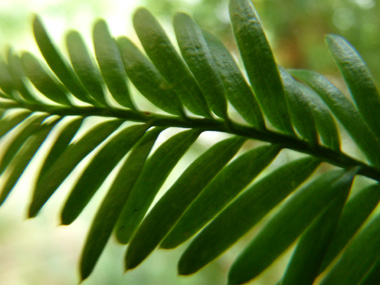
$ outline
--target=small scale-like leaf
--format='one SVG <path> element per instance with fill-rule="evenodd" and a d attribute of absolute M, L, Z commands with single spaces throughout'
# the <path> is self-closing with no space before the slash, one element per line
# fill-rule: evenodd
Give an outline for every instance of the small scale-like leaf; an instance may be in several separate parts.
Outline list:
<path fill-rule="evenodd" d="M 248 76 L 255 94 L 259 102 L 264 113 L 274 127 L 289 134 L 293 133 L 290 117 L 282 83 L 277 66 L 270 47 L 265 35 L 260 21 L 254 8 L 250 0 L 231 0 L 229 6 L 229 10 L 235 36 Z"/>
<path fill-rule="evenodd" d="M 320 268 L 320 273 L 324 270 L 350 241 L 379 203 L 380 199 L 380 184 L 376 184 L 367 187 L 350 199 L 343 210 L 342 216 L 337 227 L 336 228 L 335 233 L 330 243 L 328 250 L 325 254 L 324 259 Z"/>
<path fill-rule="evenodd" d="M 8 167 L 8 171 L 11 171 L 5 182 L 0 190 L 1 193 L 0 198 L 0 205 L 3 203 L 13 188 L 35 154 L 45 140 L 51 130 L 56 124 L 60 120 L 57 118 L 51 122 L 42 125 L 36 133 L 31 135 L 24 143 L 18 151 L 11 162 L 10 167 Z"/>
<path fill-rule="evenodd" d="M 328 248 L 335 231 L 341 215 L 343 207 L 347 198 L 350 189 L 348 188 L 337 195 L 337 197 L 330 202 L 325 211 L 323 211 L 309 227 L 301 237 L 294 252 L 281 283 L 281 285 L 313 284 L 314 281 L 318 275 L 320 266 Z"/>
<path fill-rule="evenodd" d="M 312 158 L 303 158 L 284 165 L 266 176 L 254 184 L 228 206 L 197 236 L 183 254 L 179 262 L 178 269 L 180 274 L 184 275 L 191 274 L 197 271 L 221 254 L 253 227 L 258 222 L 274 207 L 284 199 L 306 179 L 307 179 L 319 164 L 318 161 Z"/>
<path fill-rule="evenodd" d="M 145 259 L 149 254 L 160 242 L 176 222 L 189 205 L 221 169 L 228 163 L 241 147 L 245 140 L 241 138 L 232 138 L 220 142 L 216 144 L 203 154 L 196 159 L 184 172 L 153 208 L 145 218 L 130 242 L 126 256 L 126 269 L 130 269 L 135 267 Z"/>
<path fill-rule="evenodd" d="M 126 202 L 133 187 L 156 140 L 162 129 L 156 128 L 147 132 L 144 136 L 131 151 L 131 153 L 121 168 L 110 188 L 97 213 L 90 228 L 85 245 L 82 252 L 80 267 L 82 281 L 90 275 L 110 236 L 124 205 Z"/>
<path fill-rule="evenodd" d="M 69 91 L 76 97 L 81 100 L 85 102 L 93 102 L 93 99 L 89 96 L 87 92 L 82 85 L 75 74 L 72 68 L 65 59 L 52 41 L 38 16 L 35 16 L 33 20 L 33 29 L 35 38 L 41 52 L 51 69 L 57 76 Z"/>
<path fill-rule="evenodd" d="M 321 98 L 334 114 L 360 148 L 362 152 L 366 155 L 367 159 L 379 167 L 380 165 L 380 146 L 373 133 L 360 115 L 352 103 L 331 83 L 324 77 L 316 72 L 304 70 L 288 70 L 291 74 L 300 79 L 309 85 Z"/>
<path fill-rule="evenodd" d="M 355 168 L 347 172 L 340 170 L 332 171 L 328 172 L 314 180 L 297 192 L 294 196 L 289 199 L 283 207 L 260 232 L 238 257 L 233 264 L 229 272 L 229 280 L 230 284 L 238 284 L 246 282 L 254 278 L 270 265 L 280 254 L 286 250 L 305 229 L 320 213 L 326 209 L 330 201 L 334 199 L 340 194 L 350 188 L 357 169 Z"/>
<path fill-rule="evenodd" d="M 170 138 L 157 149 L 147 161 L 143 168 L 142 172 L 133 188 L 129 198 L 123 209 L 122 213 L 118 221 L 116 228 L 116 235 L 119 242 L 123 243 L 127 243 L 145 215 L 154 198 L 171 171 L 180 159 L 201 133 L 197 130 L 188 130 L 180 133 Z"/>
<path fill-rule="evenodd" d="M 97 125 L 89 131 L 78 141 L 70 145 L 45 173 L 43 176 L 40 176 L 35 187 L 32 200 L 29 209 L 29 217 L 35 217 L 40 209 L 46 202 L 63 181 L 71 172 L 80 161 L 104 140 L 121 125 L 122 121 L 120 120 L 112 120 Z"/>
<path fill-rule="evenodd" d="M 239 68 L 228 50 L 216 37 L 209 33 L 204 32 L 205 38 L 210 49 L 210 51 L 216 64 L 225 88 L 227 98 L 243 118 L 249 123 L 261 129 L 265 129 L 265 124 L 261 110 L 259 105 L 250 87 L 247 83 Z"/>
<path fill-rule="evenodd" d="M 211 115 L 204 97 L 196 81 L 186 65 L 178 54 L 161 26 L 149 11 L 143 8 L 139 8 L 135 13 L 133 19 L 134 28 L 147 54 L 153 63 L 163 76 L 176 92 L 184 105 L 193 113 L 199 115 L 206 117 L 210 117 Z"/>
<path fill-rule="evenodd" d="M 87 204 L 103 182 L 116 165 L 128 152 L 141 137 L 145 132 L 149 126 L 145 125 L 133 125 L 121 131 L 108 141 L 88 165 L 68 197 L 62 211 L 61 218 L 62 224 L 67 225 L 73 222 L 78 216 Z"/>
<path fill-rule="evenodd" d="M 380 233 L 380 215 L 377 215 L 355 238 L 346 249 L 341 257 L 335 265 L 321 282 L 322 285 L 349 284 L 359 284 L 359 282 L 371 268 L 380 256 L 380 249 L 379 245 Z"/>
<path fill-rule="evenodd" d="M 28 78 L 39 91 L 48 98 L 55 102 L 65 105 L 71 105 L 66 88 L 50 73 L 48 71 L 31 53 L 26 52 L 22 54 L 21 60 L 24 70 Z"/>
<path fill-rule="evenodd" d="M 130 79 L 143 96 L 159 108 L 169 113 L 181 116 L 185 116 L 181 103 L 179 99 L 171 86 L 167 83 L 154 66 L 139 50 L 127 37 L 121 37 L 116 40 L 124 63 L 125 69 Z"/>
<path fill-rule="evenodd" d="M 280 149 L 276 146 L 263 146 L 251 150 L 238 157 L 221 171 L 207 186 L 197 198 L 189 207 L 175 226 L 164 239 L 160 246 L 163 248 L 173 248 L 184 242 L 199 230 L 248 185 L 277 155 Z"/>
<path fill-rule="evenodd" d="M 380 139 L 380 125 L 378 120 L 378 116 L 380 108 L 380 95 L 373 78 L 371 74 L 363 60 L 357 52 L 346 40 L 339 36 L 333 35 L 328 35 L 326 38 L 326 42 L 331 53 L 346 82 L 353 97 L 360 113 L 364 119 L 373 131 L 378 139 Z"/>
<path fill-rule="evenodd" d="M 93 35 L 93 40 L 95 49 L 95 53 L 102 75 L 109 90 L 115 100 L 123 106 L 133 109 L 135 108 L 128 89 L 126 72 L 125 71 L 121 56 L 118 49 L 115 40 L 111 36 L 107 26 L 104 20 L 99 20 L 94 24 Z"/>
<path fill-rule="evenodd" d="M 6 115 L 5 118 L 1 118 L 0 123 L 0 139 L 15 127 L 22 122 L 29 116 L 30 116 L 30 112 L 24 112 L 26 111 L 16 114 Z"/>
<path fill-rule="evenodd" d="M 195 23 L 187 14 L 181 13 L 177 13 L 174 18 L 174 27 L 177 40 L 179 46 L 183 57 L 196 79 L 200 87 L 211 110 L 218 116 L 223 118 L 227 118 L 227 105 L 223 83 L 217 70 L 216 64 L 213 59 L 206 42 L 199 27 Z"/>
<path fill-rule="evenodd" d="M 22 129 L 16 136 L 12 138 L 10 143 L 3 147 L 4 155 L 0 159 L 0 174 L 4 172 L 4 171 L 8 166 L 10 162 L 14 156 L 26 140 L 38 130 L 42 122 L 47 118 L 47 114 L 41 115 L 41 114 L 29 118 L 22 123 Z"/>
<path fill-rule="evenodd" d="M 79 33 L 75 31 L 72 31 L 67 34 L 66 43 L 69 54 L 70 59 L 74 69 L 77 75 L 81 82 L 95 100 L 96 105 L 107 105 L 106 96 L 103 87 L 104 83 L 101 76 L 99 68 L 95 66 L 94 62 L 88 51 L 86 46 L 82 38 Z"/>

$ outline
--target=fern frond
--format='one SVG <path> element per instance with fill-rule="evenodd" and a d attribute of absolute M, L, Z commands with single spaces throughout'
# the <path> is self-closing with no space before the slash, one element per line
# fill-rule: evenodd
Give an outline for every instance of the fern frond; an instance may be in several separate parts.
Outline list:
<path fill-rule="evenodd" d="M 178 264 L 179 274 L 188 275 L 196 272 L 214 260 L 254 228 L 258 231 L 230 268 L 229 284 L 240 284 L 253 279 L 266 269 L 292 244 L 296 246 L 280 284 L 311 284 L 318 278 L 322 278 L 322 284 L 379 283 L 379 216 L 374 216 L 379 200 L 380 160 L 379 125 L 376 118 L 380 100 L 379 92 L 365 64 L 352 46 L 339 36 L 327 36 L 327 44 L 349 88 L 353 102 L 323 76 L 313 71 L 284 69 L 277 64 L 255 9 L 248 0 L 231 0 L 229 6 L 233 29 L 249 82 L 225 46 L 214 36 L 200 29 L 188 14 L 179 13 L 174 18 L 174 27 L 180 53 L 176 51 L 162 27 L 150 12 L 142 8 L 134 14 L 133 23 L 145 53 L 127 37 L 113 38 L 105 22 L 98 19 L 93 30 L 94 56 L 90 54 L 80 35 L 72 30 L 67 36 L 68 59 L 56 48 L 38 16 L 33 19 L 33 32 L 46 64 L 30 53 L 24 52 L 21 56 L 10 49 L 0 64 L 0 137 L 4 137 L 0 161 L 1 185 L 0 204 L 4 203 L 28 165 L 42 148 L 47 152 L 41 161 L 28 212 L 28 217 L 35 217 L 69 175 L 86 157 L 91 156 L 63 205 L 61 224 L 71 224 L 81 213 L 111 172 L 116 173 L 92 223 L 83 250 L 80 263 L 81 279 L 90 276 L 113 231 L 120 244 L 128 244 L 125 260 L 125 270 L 134 269 L 157 248 L 174 248 L 191 239 Z M 227 135 L 223 140 L 216 141 L 178 174 L 172 171 L 198 143 L 205 132 L 218 132 Z M 345 152 L 340 138 L 345 136 L 336 121 L 344 127 L 363 156 Z M 369 183 L 352 196 L 351 186 L 357 175 L 369 178 Z M 271 162 L 288 150 L 302 154 L 289 161 Z M 154 105 L 146 111 L 140 102 L 141 96 Z M 163 187 L 169 175 L 177 176 L 167 190 Z M 269 220 L 266 224 L 254 227 L 265 218 Z M 131 83 L 140 92 L 132 92 Z M 51 148 L 44 148 L 49 140 Z"/>

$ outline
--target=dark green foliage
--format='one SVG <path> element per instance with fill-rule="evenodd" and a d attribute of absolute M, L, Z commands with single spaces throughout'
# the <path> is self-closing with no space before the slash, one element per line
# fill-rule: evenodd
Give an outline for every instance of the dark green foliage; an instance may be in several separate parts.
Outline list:
<path fill-rule="evenodd" d="M 178 13 L 174 18 L 174 28 L 181 55 L 175 49 L 157 20 L 146 9 L 139 9 L 132 20 L 146 55 L 128 38 L 113 39 L 104 20 L 97 20 L 93 32 L 95 55 L 91 55 L 79 34 L 71 30 L 66 39 L 70 62 L 65 58 L 51 40 L 40 19 L 35 17 L 33 23 L 35 38 L 47 65 L 26 51 L 20 56 L 11 49 L 0 63 L 0 137 L 4 137 L 0 159 L 0 171 L 3 181 L 0 191 L 0 204 L 4 203 L 26 168 L 40 150 L 45 150 L 29 207 L 29 217 L 35 217 L 49 199 L 79 164 L 84 168 L 82 174 L 74 184 L 61 212 L 61 223 L 70 224 L 77 218 L 102 185 L 108 189 L 89 230 L 80 261 L 81 279 L 90 276 L 113 231 L 120 244 L 129 243 L 125 258 L 125 270 L 135 268 L 157 247 L 174 248 L 191 239 L 178 264 L 179 275 L 193 274 L 217 258 L 254 228 L 253 238 L 232 265 L 229 274 L 229 284 L 240 284 L 253 279 L 266 269 L 294 243 L 295 249 L 280 284 L 311 284 L 319 277 L 322 284 L 379 284 L 380 229 L 378 216 L 372 217 L 380 199 L 379 91 L 365 63 L 351 45 L 338 36 L 328 36 L 326 40 L 330 51 L 347 84 L 353 100 L 346 96 L 324 77 L 315 72 L 302 70 L 285 70 L 277 64 L 258 17 L 249 0 L 231 0 L 229 6 L 233 29 L 250 84 L 226 47 L 214 36 L 200 29 L 188 14 Z M 352 144 L 366 156 L 364 161 L 343 150 L 341 137 L 346 139 L 334 120 L 339 121 L 353 139 Z M 212 142 L 206 152 L 194 154 L 195 145 L 200 144 L 204 135 L 211 132 L 219 132 L 227 136 L 223 140 Z M 160 110 L 139 110 L 138 103 L 141 95 Z M 366 186 L 357 185 L 354 196 L 350 194 L 352 182 L 358 176 L 368 177 Z M 196 156 L 189 166 L 179 169 L 187 152 Z M 133 84 L 141 94 L 133 94 L 128 84 Z M 104 183 L 112 172 L 116 176 L 109 184 Z M 82 122 L 95 122 L 88 130 Z M 288 150 L 304 155 L 296 159 Z M 163 188 L 169 178 L 174 179 L 167 189 Z M 244 119 L 243 123 L 236 122 L 233 118 Z M 227 108 L 232 105 L 237 115 Z M 91 155 L 87 163 L 80 163 Z"/>

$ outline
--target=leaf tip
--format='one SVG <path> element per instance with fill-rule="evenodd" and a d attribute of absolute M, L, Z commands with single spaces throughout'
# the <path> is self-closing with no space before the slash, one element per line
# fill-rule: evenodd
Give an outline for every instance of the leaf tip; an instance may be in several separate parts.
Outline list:
<path fill-rule="evenodd" d="M 70 225 L 72 222 L 72 220 L 68 218 L 64 215 L 61 215 L 60 225 L 67 226 L 65 225 Z"/>
<path fill-rule="evenodd" d="M 80 275 L 79 285 L 80 284 L 84 283 L 82 282 L 84 281 L 89 277 L 90 273 L 91 272 L 87 272 L 82 269 L 84 268 L 81 268 Z"/>
<path fill-rule="evenodd" d="M 105 20 L 101 18 L 96 19 L 93 25 L 93 30 L 94 34 L 95 34 L 100 31 L 106 31 L 109 35 L 108 26 Z"/>
<path fill-rule="evenodd" d="M 144 7 L 138 7 L 135 11 L 133 16 L 134 20 L 136 17 L 151 16 L 151 14 L 149 10 Z"/>
<path fill-rule="evenodd" d="M 36 207 L 34 203 L 32 203 L 29 208 L 28 212 L 28 216 L 26 217 L 31 218 L 35 218 L 37 215 L 39 210 L 38 207 Z"/>
<path fill-rule="evenodd" d="M 128 255 L 125 259 L 125 272 L 126 272 L 135 268 L 137 266 L 135 265 L 134 265 L 128 257 Z"/>
<path fill-rule="evenodd" d="M 32 15 L 32 19 L 33 27 L 35 27 L 35 25 L 39 25 L 42 26 L 43 24 L 42 25 L 42 20 L 40 16 L 38 14 L 34 13 Z"/>
<path fill-rule="evenodd" d="M 327 34 L 324 39 L 326 44 L 329 46 L 335 42 L 339 40 L 344 40 L 344 38 L 338 35 L 332 34 Z"/>
<path fill-rule="evenodd" d="M 181 258 L 178 263 L 177 269 L 178 275 L 183 276 L 191 275 L 192 274 L 196 272 L 196 270 L 192 270 L 194 269 L 190 266 L 193 264 L 186 262 L 185 262 L 183 258 Z"/>

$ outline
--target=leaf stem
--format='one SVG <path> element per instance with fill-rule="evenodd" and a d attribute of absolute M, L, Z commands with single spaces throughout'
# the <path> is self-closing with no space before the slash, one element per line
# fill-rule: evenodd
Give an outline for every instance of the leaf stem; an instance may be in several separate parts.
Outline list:
<path fill-rule="evenodd" d="M 357 173 L 380 182 L 380 170 L 363 162 L 351 157 L 345 153 L 333 150 L 321 145 L 315 145 L 296 137 L 271 130 L 263 130 L 233 122 L 220 119 L 214 119 L 191 117 L 186 118 L 145 112 L 139 112 L 127 109 L 122 109 L 102 107 L 64 106 L 45 105 L 29 103 L 19 102 L 11 100 L 0 100 L 0 108 L 5 109 L 23 108 L 28 110 L 48 113 L 53 115 L 66 116 L 80 116 L 84 117 L 97 116 L 111 118 L 116 118 L 128 121 L 147 123 L 152 126 L 157 126 L 187 128 L 196 128 L 205 131 L 214 131 L 227 133 L 275 144 L 281 147 L 311 155 L 331 164 L 339 167 L 346 168 L 357 166 L 361 169 Z"/>

